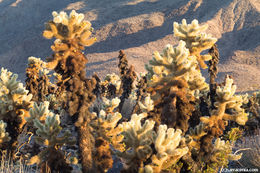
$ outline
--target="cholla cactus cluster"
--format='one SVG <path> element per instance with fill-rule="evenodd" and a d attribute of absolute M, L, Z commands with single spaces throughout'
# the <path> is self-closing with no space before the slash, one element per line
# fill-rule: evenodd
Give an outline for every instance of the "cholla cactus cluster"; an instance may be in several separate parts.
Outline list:
<path fill-rule="evenodd" d="M 28 60 L 28 66 L 26 70 L 26 74 L 27 78 L 25 81 L 26 83 L 26 87 L 33 96 L 32 100 L 38 102 L 44 101 L 47 95 L 49 95 L 51 91 L 52 93 L 53 87 L 52 89 L 53 84 L 51 84 L 49 79 L 50 75 L 48 75 L 49 71 L 46 68 L 47 63 L 43 61 L 39 58 L 33 57 L 29 57 Z"/>
<path fill-rule="evenodd" d="M 75 144 L 76 140 L 74 139 L 69 131 L 65 131 L 65 132 L 61 134 L 60 118 L 58 114 L 53 113 L 48 109 L 49 103 L 45 101 L 45 104 L 39 104 L 41 105 L 34 104 L 34 107 L 30 111 L 31 117 L 27 120 L 33 122 L 35 128 L 37 129 L 35 139 L 36 143 L 45 147 L 41 152 L 34 156 L 29 160 L 28 164 L 34 164 L 36 163 L 43 166 L 47 164 L 50 169 L 54 171 L 64 170 L 64 172 L 68 172 L 71 168 L 65 160 L 64 153 L 60 150 L 62 146 L 66 144 L 71 145 Z"/>
<path fill-rule="evenodd" d="M 145 166 L 144 171 L 146 173 L 157 172 L 161 172 L 162 170 L 166 170 L 173 165 L 176 164 L 179 159 L 188 153 L 189 149 L 188 147 L 179 147 L 180 142 L 182 139 L 181 133 L 182 133 L 180 129 L 174 130 L 176 129 L 170 128 L 167 129 L 167 125 L 160 125 L 157 134 L 154 138 L 153 140 L 155 147 L 157 153 L 152 156 L 152 163 L 148 165 Z"/>
<path fill-rule="evenodd" d="M 80 13 L 78 13 L 74 10 L 70 13 L 69 17 L 64 11 L 59 12 L 58 14 L 55 10 L 52 14 L 53 16 L 53 21 L 48 23 L 47 29 L 44 31 L 43 36 L 49 39 L 53 38 L 51 37 L 56 37 L 57 39 L 64 40 L 76 39 L 75 41 L 85 46 L 89 46 L 94 43 L 96 39 L 94 38 L 88 39 L 91 34 L 91 30 L 92 30 L 90 22 L 84 20 L 84 14 Z M 59 43 L 59 40 L 56 40 L 57 43 Z"/>
<path fill-rule="evenodd" d="M 186 45 L 187 49 L 188 48 L 191 55 L 195 56 L 201 68 L 207 68 L 207 66 L 204 61 L 207 61 L 211 59 L 211 55 L 201 55 L 201 51 L 211 48 L 217 40 L 217 39 L 212 37 L 212 36 L 207 34 L 202 31 L 204 31 L 208 28 L 208 24 L 200 25 L 199 24 L 197 20 L 193 20 L 191 24 L 187 24 L 186 20 L 184 18 L 181 25 L 176 22 L 174 22 L 174 36 L 178 37 L 180 41 L 181 40 L 185 41 Z"/>
<path fill-rule="evenodd" d="M 34 120 L 34 125 L 37 129 L 36 134 L 39 136 L 35 138 L 37 143 L 41 144 L 42 145 L 53 147 L 56 147 L 61 146 L 66 143 L 71 144 L 72 144 L 76 141 L 69 139 L 69 138 L 71 135 L 69 131 L 66 131 L 63 135 L 58 137 L 58 136 L 60 133 L 62 128 L 60 126 L 60 120 L 59 115 L 49 114 L 46 118 L 44 123 L 41 123 L 38 118 Z"/>
<path fill-rule="evenodd" d="M 233 85 L 233 80 L 229 77 L 227 76 L 225 81 L 225 85 L 222 87 L 218 87 L 217 90 L 217 100 L 215 103 L 215 107 L 216 105 L 217 109 L 212 111 L 212 116 L 210 117 L 201 117 L 201 121 L 206 124 L 207 124 L 211 127 L 213 127 L 215 123 L 224 120 L 224 121 L 231 120 L 236 122 L 240 125 L 245 125 L 248 119 L 248 113 L 245 113 L 245 110 L 241 107 L 243 104 L 248 102 L 247 95 L 244 96 L 240 95 L 238 96 L 234 95 L 236 89 L 236 85 Z M 225 113 L 226 108 L 227 109 L 232 109 L 235 111 L 232 115 Z"/>
<path fill-rule="evenodd" d="M 135 161 L 144 160 L 148 158 L 149 158 L 152 153 L 152 149 L 150 146 L 152 142 L 153 130 L 155 121 L 146 120 L 144 124 L 142 126 L 141 120 L 147 116 L 144 112 L 143 114 L 136 115 L 138 114 L 133 114 L 130 121 L 128 122 L 123 122 L 121 125 L 122 130 L 123 128 L 123 133 L 122 133 L 125 137 L 122 142 L 125 144 L 125 149 L 127 149 L 123 152 L 117 152 L 117 156 L 118 155 L 123 158 L 126 164 L 131 166 L 132 163 L 136 169 Z"/>
<path fill-rule="evenodd" d="M 44 121 L 46 119 L 47 115 L 53 115 L 53 113 L 49 111 L 49 102 L 47 101 L 45 101 L 39 104 L 39 105 L 36 103 L 34 103 L 33 108 L 30 108 L 29 113 L 30 113 L 30 117 L 27 117 L 26 120 L 27 122 L 31 122 L 31 123 L 36 119 L 38 119 L 40 121 Z"/>
<path fill-rule="evenodd" d="M 6 123 L 5 128 L 8 133 L 9 133 L 10 139 L 7 144 L 2 146 L 2 148 L 9 150 L 12 156 L 17 144 L 17 139 L 18 135 L 22 132 L 22 129 L 26 123 L 25 118 L 29 116 L 29 112 L 28 114 L 29 109 L 32 105 L 31 101 L 32 97 L 32 94 L 28 94 L 29 91 L 24 88 L 22 83 L 18 81 L 17 82 L 18 75 L 8 71 L 8 70 L 3 68 L 1 69 L 0 80 L 0 120 Z"/>
<path fill-rule="evenodd" d="M 35 57 L 29 57 L 28 62 L 26 86 L 28 90 L 17 80 L 18 76 L 4 69 L 1 70 L 0 81 L 0 139 L 1 149 L 11 144 L 12 150 L 16 144 L 16 139 L 26 122 L 32 134 L 32 140 L 39 151 L 29 159 L 28 164 L 39 164 L 43 173 L 48 171 L 69 173 L 73 170 L 68 160 L 70 154 L 66 155 L 64 151 L 65 145 L 78 145 L 80 156 L 80 162 L 83 172 L 106 172 L 113 167 L 116 156 L 123 162 L 123 172 L 155 173 L 164 172 L 217 172 L 221 167 L 226 166 L 230 160 L 239 160 L 243 154 L 236 155 L 232 150 L 240 130 L 234 128 L 228 129 L 229 122 L 235 122 L 241 126 L 245 125 L 249 115 L 256 107 L 244 109 L 248 103 L 247 95 L 235 95 L 236 88 L 231 77 L 227 76 L 224 83 L 220 85 L 216 84 L 215 94 L 209 94 L 209 87 L 201 73 L 200 68 L 207 68 L 205 61 L 211 60 L 211 55 L 207 54 L 202 55 L 201 52 L 214 46 L 217 40 L 203 32 L 207 29 L 207 25 L 199 25 L 197 20 L 193 20 L 189 25 L 184 18 L 181 24 L 174 22 L 174 34 L 179 40 L 178 46 L 167 45 L 161 53 L 156 51 L 146 67 L 148 73 L 138 78 L 134 70 L 133 66 L 129 66 L 125 53 L 121 50 L 118 55 L 120 76 L 109 73 L 103 81 L 95 74 L 90 80 L 86 76 L 86 68 L 87 59 L 83 51 L 85 46 L 91 46 L 96 39 L 90 37 L 93 30 L 89 21 L 84 20 L 84 14 L 77 13 L 73 10 L 68 16 L 65 12 L 53 12 L 53 19 L 47 23 L 43 35 L 47 39 L 56 38 L 51 48 L 54 53 L 47 63 Z M 50 83 L 48 74 L 51 69 L 55 71 L 56 82 Z M 61 111 L 68 118 L 61 123 L 60 115 Z M 202 102 L 208 111 L 206 116 L 202 109 Z M 260 99 L 257 94 L 253 100 L 258 104 Z M 76 139 L 72 137 L 73 131 L 73 125 Z M 215 78 L 217 72 L 211 70 Z"/>
<path fill-rule="evenodd" d="M 0 96 L 0 100 L 1 114 L 2 120 L 7 113 L 11 113 L 12 118 L 17 116 L 18 107 L 27 107 L 30 103 L 32 96 L 30 93 L 28 96 L 28 90 L 26 90 L 21 82 L 17 81 L 18 76 L 17 74 L 13 74 L 5 69 L 1 68 L 1 74 L 0 79 L 1 77 L 0 84 L 1 91 Z M 23 114 L 25 113 L 24 111 Z"/>
<path fill-rule="evenodd" d="M 155 51 L 153 59 L 149 62 L 152 66 L 151 67 L 147 66 L 147 69 L 150 73 L 152 83 L 151 85 L 152 87 L 166 83 L 169 85 L 161 89 L 165 90 L 172 84 L 177 80 L 182 80 L 188 83 L 188 87 L 191 91 L 198 90 L 207 90 L 209 86 L 205 83 L 205 79 L 198 70 L 197 67 L 198 64 L 195 57 L 190 55 L 189 51 L 186 47 L 186 43 L 184 41 L 180 41 L 179 45 L 174 48 L 170 45 L 167 45 L 162 54 L 158 54 L 160 53 Z"/>

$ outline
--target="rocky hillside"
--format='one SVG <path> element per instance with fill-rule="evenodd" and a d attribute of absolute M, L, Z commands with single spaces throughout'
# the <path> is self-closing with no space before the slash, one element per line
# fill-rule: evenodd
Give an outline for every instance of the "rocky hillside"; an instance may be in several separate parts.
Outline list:
<path fill-rule="evenodd" d="M 98 0 L 68 0 L 64 1 L 56 0 L 47 1 L 33 0 L 0 0 L 0 66 L 19 74 L 23 81 L 28 56 L 34 56 L 44 59 L 52 54 L 50 47 L 52 40 L 46 40 L 40 35 L 44 28 L 44 23 L 52 18 L 51 11 L 70 11 L 74 9 L 78 12 L 84 13 L 87 19 L 91 21 L 96 33 L 94 33 L 98 40 L 93 46 L 87 48 L 85 52 L 89 60 L 88 67 L 89 76 L 95 72 L 102 77 L 108 73 L 117 72 L 117 58 L 119 49 L 124 49 L 128 57 L 130 64 L 134 65 L 137 72 L 145 71 L 144 66 L 152 56 L 152 53 L 156 50 L 161 51 L 166 44 L 176 44 L 176 38 L 173 37 L 173 21 L 180 22 L 184 17 L 189 24 L 193 19 L 198 19 L 200 23 L 207 23 L 209 27 L 207 32 L 219 39 L 217 42 L 221 57 L 219 69 L 219 81 L 223 80 L 225 74 L 231 74 L 234 78 L 239 91 L 251 91 L 260 89 L 260 0 Z"/>

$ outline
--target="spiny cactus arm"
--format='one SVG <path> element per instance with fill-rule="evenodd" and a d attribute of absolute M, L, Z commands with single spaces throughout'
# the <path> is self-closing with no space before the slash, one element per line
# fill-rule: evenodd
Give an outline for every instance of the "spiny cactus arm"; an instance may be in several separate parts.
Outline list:
<path fill-rule="evenodd" d="M 115 108 L 118 107 L 121 101 L 118 97 L 116 97 L 110 100 L 104 97 L 103 96 L 102 100 L 104 104 L 104 106 L 105 112 L 110 113 L 112 113 Z"/>
<path fill-rule="evenodd" d="M 53 113 L 49 111 L 49 102 L 47 101 L 43 101 L 45 102 L 41 102 L 39 105 L 36 103 L 35 102 L 32 109 L 31 107 L 29 111 L 30 117 L 27 117 L 26 120 L 28 122 L 33 122 L 34 119 L 39 119 L 41 121 L 45 120 L 46 116 L 48 115 L 52 115 Z"/>
<path fill-rule="evenodd" d="M 12 139 L 9 137 L 9 133 L 7 131 L 6 133 L 5 127 L 6 129 L 7 125 L 4 121 L 0 120 L 0 144 L 10 141 Z"/>
<path fill-rule="evenodd" d="M 151 98 L 149 93 L 146 98 L 145 96 L 144 102 L 143 104 L 140 100 L 138 103 L 139 106 L 142 111 L 147 112 L 152 111 L 154 108 L 154 102 Z"/>
<path fill-rule="evenodd" d="M 176 130 L 172 128 L 167 129 L 167 125 L 160 125 L 157 134 L 154 138 L 154 143 L 157 154 L 152 156 L 152 164 L 146 166 L 148 166 L 146 169 L 152 168 L 154 172 L 160 172 L 168 168 L 174 164 L 184 155 L 189 151 L 189 147 L 179 148 L 178 147 L 182 139 L 181 135 L 182 131 L 179 129 Z"/>
<path fill-rule="evenodd" d="M 141 120 L 147 116 L 145 113 L 144 113 L 137 115 L 138 114 L 133 114 L 130 121 L 119 124 L 119 127 L 123 129 L 122 136 L 123 134 L 124 138 L 122 142 L 125 146 L 126 150 L 122 152 L 120 151 L 116 151 L 115 154 L 124 160 L 128 166 L 137 166 L 132 162 L 140 162 L 144 161 L 151 156 L 152 152 L 152 148 L 150 147 L 154 133 L 153 129 L 155 122 L 150 120 L 146 120 L 144 124 L 142 126 Z"/>
<path fill-rule="evenodd" d="M 34 125 L 37 129 L 36 134 L 39 135 L 35 137 L 37 143 L 38 143 L 41 145 L 43 145 L 51 147 L 60 146 L 64 144 L 71 144 L 75 142 L 75 140 L 74 138 L 70 139 L 71 135 L 70 133 L 66 131 L 62 136 L 58 136 L 62 129 L 59 125 L 60 123 L 59 115 L 55 114 L 57 115 L 48 115 L 45 120 L 45 123 L 41 123 L 38 119 L 33 120 L 34 124 Z"/>
<path fill-rule="evenodd" d="M 245 113 L 245 110 L 242 108 L 241 107 L 243 104 L 248 102 L 248 100 L 247 95 L 235 95 L 236 87 L 236 85 L 233 85 L 233 79 L 231 79 L 228 75 L 225 80 L 225 86 L 221 87 L 217 87 L 216 93 L 218 97 L 216 102 L 215 105 L 218 109 L 218 114 L 222 116 L 220 116 L 221 119 L 230 120 L 236 121 L 238 124 L 243 125 L 245 124 L 248 119 L 248 113 Z M 235 114 L 234 115 L 230 115 L 225 113 L 225 109 L 231 109 L 235 110 Z"/>
<path fill-rule="evenodd" d="M 198 124 L 200 125 L 195 126 L 195 128 L 191 128 L 190 127 L 188 136 L 192 138 L 193 139 L 198 140 L 203 136 L 207 134 L 205 130 L 205 124 L 203 123 Z"/>
<path fill-rule="evenodd" d="M 238 124 L 241 125 L 245 125 L 248 119 L 249 113 L 246 113 L 245 110 L 243 110 L 239 112 L 234 115 L 224 114 L 223 119 L 228 120 L 234 121 Z"/>
<path fill-rule="evenodd" d="M 242 157 L 242 153 L 237 155 L 236 154 L 232 154 L 232 149 L 233 145 L 228 141 L 222 140 L 219 138 L 217 138 L 214 144 L 214 150 L 212 151 L 216 152 L 223 151 L 227 152 L 228 156 L 228 160 L 238 160 Z"/>
<path fill-rule="evenodd" d="M 84 21 L 84 14 L 80 13 L 76 13 L 75 10 L 72 10 L 69 16 L 63 11 L 59 13 L 55 12 L 55 10 L 52 14 L 53 16 L 53 20 L 47 23 L 46 28 L 47 29 L 43 32 L 43 36 L 48 39 L 55 37 L 58 39 L 63 40 L 69 40 L 76 39 L 81 45 L 85 46 L 89 46 L 93 44 L 96 40 L 96 38 L 89 38 L 93 29 L 90 22 L 88 21 Z"/>
<path fill-rule="evenodd" d="M 12 116 L 9 118 L 15 118 L 15 116 L 23 116 L 20 118 L 24 119 L 24 116 L 27 116 L 27 112 L 29 108 L 32 104 L 31 100 L 32 98 L 32 94 L 28 94 L 28 90 L 24 88 L 22 83 L 18 81 L 17 80 L 18 75 L 8 71 L 2 67 L 1 71 L 0 80 L 0 107 L 1 111 L 0 116 L 4 116 L 8 114 Z"/>
<path fill-rule="evenodd" d="M 184 18 L 181 25 L 176 22 L 175 21 L 173 25 L 174 27 L 174 36 L 176 36 L 181 40 L 185 41 L 187 45 L 187 47 L 190 51 L 191 55 L 195 55 L 197 59 L 198 62 L 203 69 L 208 67 L 207 66 L 204 61 L 207 61 L 211 59 L 211 56 L 207 54 L 208 55 L 200 55 L 200 53 L 204 50 L 211 48 L 217 40 L 216 38 L 212 38 L 211 35 L 208 35 L 202 32 L 208 28 L 208 25 L 204 25 L 200 26 L 197 20 L 193 20 L 191 24 L 187 24 L 186 20 Z"/>

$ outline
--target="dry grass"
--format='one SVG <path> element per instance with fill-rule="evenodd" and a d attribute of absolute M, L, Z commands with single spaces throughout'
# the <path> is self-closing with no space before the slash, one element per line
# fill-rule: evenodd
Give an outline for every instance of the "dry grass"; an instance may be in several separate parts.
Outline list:
<path fill-rule="evenodd" d="M 40 172 L 36 170 L 38 170 L 36 166 L 36 168 L 30 167 L 32 166 L 28 166 L 21 160 L 19 160 L 15 162 L 10 159 L 10 156 L 7 155 L 6 152 L 2 151 L 2 156 L 1 160 L 0 173 L 36 173 Z"/>
<path fill-rule="evenodd" d="M 241 149 L 241 153 L 243 153 L 243 154 L 242 158 L 238 161 L 239 167 L 246 168 L 260 168 L 260 130 L 259 128 L 259 132 L 257 135 L 251 136 L 247 136 L 242 138 L 242 142 L 238 144 L 235 148 L 237 150 Z"/>

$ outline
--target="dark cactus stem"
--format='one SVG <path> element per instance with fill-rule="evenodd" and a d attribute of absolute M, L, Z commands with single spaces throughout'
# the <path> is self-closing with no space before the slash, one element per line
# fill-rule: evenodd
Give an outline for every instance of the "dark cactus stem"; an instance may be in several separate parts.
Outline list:
<path fill-rule="evenodd" d="M 161 124 L 165 124 L 169 127 L 182 130 L 183 134 L 185 134 L 189 127 L 189 126 L 188 122 L 192 115 L 192 113 L 195 109 L 194 106 L 187 97 L 186 98 L 187 94 L 184 89 L 185 88 L 182 88 L 177 91 L 171 92 L 166 96 L 163 99 L 163 106 L 161 118 Z"/>
<path fill-rule="evenodd" d="M 81 158 L 82 168 L 83 172 L 95 172 L 95 164 L 93 160 L 94 149 L 95 143 L 95 138 L 93 137 L 89 123 L 91 119 L 91 114 L 89 110 L 90 105 L 94 102 L 95 98 L 93 91 L 96 86 L 96 82 L 95 78 L 87 79 L 85 70 L 87 61 L 87 59 L 80 49 L 77 49 L 77 46 L 67 43 L 69 48 L 75 46 L 73 51 L 70 52 L 70 56 L 65 59 L 60 58 L 58 64 L 54 69 L 56 73 L 59 73 L 62 77 L 61 81 L 58 81 L 57 85 L 59 94 L 66 93 L 66 98 L 63 102 L 64 107 L 71 117 L 72 120 L 75 124 L 78 135 L 78 139 Z M 55 61 L 57 54 L 56 52 L 50 61 Z M 62 55 L 63 53 L 61 50 L 58 54 Z"/>
<path fill-rule="evenodd" d="M 34 64 L 30 64 L 28 68 L 27 66 L 26 73 L 26 75 L 27 77 L 25 81 L 26 83 L 26 88 L 33 96 L 32 100 L 38 103 L 45 101 L 45 96 L 46 96 L 51 93 L 52 90 L 50 82 L 48 76 L 44 74 L 41 76 L 39 75 L 39 71 L 35 65 Z"/>
<path fill-rule="evenodd" d="M 138 82 L 137 87 L 137 93 L 136 91 L 137 95 L 136 104 L 134 108 L 132 113 L 142 113 L 137 111 L 140 111 L 138 104 L 139 101 L 143 101 L 144 99 L 147 95 L 147 78 L 148 77 L 144 76 L 143 77 L 142 76 Z"/>
<path fill-rule="evenodd" d="M 44 162 L 41 164 L 40 171 L 42 173 L 51 173 L 49 172 L 56 173 L 60 172 L 67 173 L 71 173 L 73 169 L 66 161 L 64 158 L 65 158 L 64 153 L 60 152 L 62 151 L 57 150 L 53 147 L 48 150 L 48 159 Z"/>
<path fill-rule="evenodd" d="M 209 67 L 208 71 L 210 74 L 210 94 L 211 104 L 211 108 L 213 109 L 215 108 L 214 105 L 216 93 L 216 85 L 217 85 L 215 81 L 216 76 L 217 78 L 218 68 L 217 66 L 219 62 L 219 51 L 217 47 L 217 43 L 216 45 L 215 43 L 209 51 L 209 53 L 212 57 L 212 58 L 209 62 Z"/>
<path fill-rule="evenodd" d="M 101 80 L 100 79 L 97 75 L 98 74 L 94 74 L 93 77 L 96 81 L 96 85 L 93 91 L 93 92 L 96 96 L 97 98 L 102 96 L 103 93 L 101 83 L 100 85 Z"/>
<path fill-rule="evenodd" d="M 191 118 L 192 114 L 195 110 L 195 105 L 194 107 L 193 101 L 194 99 L 186 92 L 186 88 L 187 84 L 185 81 L 181 80 L 176 80 L 171 84 L 170 89 L 164 90 L 159 90 L 155 88 L 148 88 L 148 92 L 150 92 L 153 100 L 154 100 L 154 110 L 149 112 L 149 117 L 153 117 L 152 118 L 158 125 L 161 124 L 166 124 L 167 126 L 168 127 L 182 130 L 183 134 L 188 130 L 189 124 L 189 119 Z M 161 93 L 161 96 L 156 98 L 153 97 L 153 93 Z M 167 86 L 159 86 L 156 88 L 167 88 Z"/>
<path fill-rule="evenodd" d="M 120 50 L 119 53 L 119 57 L 118 55 L 119 62 L 118 66 L 120 74 L 121 79 L 122 78 L 126 75 L 129 68 L 128 67 L 128 61 L 126 55 L 123 50 Z"/>
<path fill-rule="evenodd" d="M 134 70 L 134 67 L 132 66 L 131 65 L 129 69 L 128 66 L 128 62 L 125 54 L 123 50 L 120 50 L 119 53 L 119 57 L 118 55 L 119 61 L 119 65 L 118 65 L 120 73 L 121 82 L 120 93 L 122 93 L 121 97 L 120 98 L 121 101 L 119 105 L 119 112 L 123 111 L 122 110 L 123 105 L 126 99 L 128 99 L 133 89 L 133 83 L 135 80 L 137 76 Z"/>
<path fill-rule="evenodd" d="M 204 97 L 202 97 L 204 96 L 200 97 L 200 109 L 201 115 L 206 116 L 210 116 L 210 113 L 209 108 L 207 102 L 206 102 Z"/>

